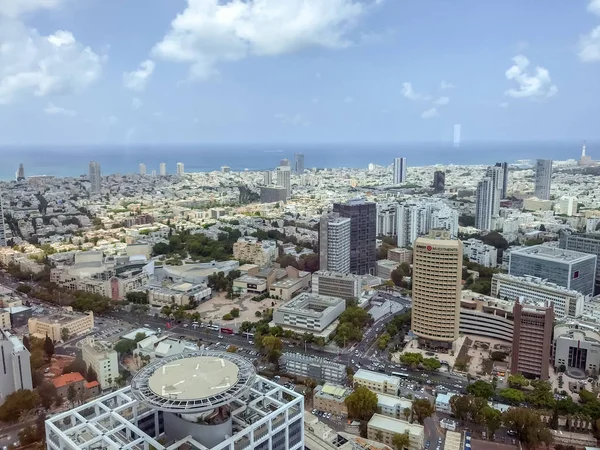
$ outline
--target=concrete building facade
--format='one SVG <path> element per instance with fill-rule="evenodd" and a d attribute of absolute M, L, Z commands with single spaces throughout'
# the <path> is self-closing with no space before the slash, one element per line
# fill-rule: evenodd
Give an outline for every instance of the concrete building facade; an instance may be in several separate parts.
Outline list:
<path fill-rule="evenodd" d="M 390 417 L 380 414 L 374 414 L 367 424 L 367 436 L 368 438 L 393 447 L 393 437 L 397 434 L 407 433 L 409 436 L 409 445 L 408 450 L 423 450 L 424 441 L 424 427 L 421 425 Z"/>
<path fill-rule="evenodd" d="M 88 367 L 92 367 L 97 375 L 97 379 L 103 389 L 106 389 L 114 385 L 116 378 L 119 377 L 119 365 L 117 353 L 111 346 L 104 342 L 98 341 L 88 337 L 84 342 L 82 349 L 82 358 Z"/>
<path fill-rule="evenodd" d="M 559 244 L 560 248 L 568 250 L 581 252 L 595 255 L 600 259 L 600 233 L 591 232 L 581 233 L 573 233 L 569 231 L 563 231 L 560 233 Z M 596 269 L 594 294 L 596 295 L 600 294 L 600 264 L 597 263 Z M 592 226 L 595 230 L 596 225 Z"/>
<path fill-rule="evenodd" d="M 580 373 L 584 372 L 588 376 L 597 376 L 600 369 L 600 334 L 594 324 L 586 324 L 573 321 L 561 321 L 554 327 L 553 340 L 553 358 L 555 370 L 560 370 L 562 365 L 569 371 L 576 368 Z"/>
<path fill-rule="evenodd" d="M 277 248 L 276 241 L 260 241 L 254 237 L 244 236 L 238 239 L 233 245 L 233 255 L 235 259 L 240 260 L 248 261 L 261 267 L 267 266 L 273 263 L 277 255 Z"/>
<path fill-rule="evenodd" d="M 71 337 L 90 332 L 94 326 L 94 315 L 91 311 L 86 314 L 82 314 L 73 312 L 65 311 L 65 312 L 44 317 L 33 317 L 28 320 L 28 329 L 30 334 L 42 338 L 49 337 L 54 341 L 62 341 L 62 329 L 67 330 L 68 336 Z"/>
<path fill-rule="evenodd" d="M 376 204 L 360 200 L 351 200 L 345 203 L 334 203 L 333 207 L 333 211 L 338 213 L 342 217 L 351 218 L 350 255 L 350 273 L 361 275 L 375 273 L 376 251 L 376 233 L 377 211 Z"/>
<path fill-rule="evenodd" d="M 539 159 L 536 161 L 535 176 L 534 196 L 541 200 L 550 200 L 551 183 L 552 175 L 552 160 Z"/>
<path fill-rule="evenodd" d="M 326 296 L 303 292 L 293 299 L 277 308 L 273 314 L 273 321 L 276 325 L 293 327 L 302 329 L 309 332 L 321 332 L 340 316 L 346 310 L 346 303 L 344 299 L 337 297 Z"/>
<path fill-rule="evenodd" d="M 333 296 L 345 299 L 348 299 L 352 298 L 357 299 L 361 296 L 361 280 L 360 276 L 336 272 L 322 271 L 318 271 L 312 274 L 312 292 L 320 295 Z"/>
<path fill-rule="evenodd" d="M 351 250 L 351 219 L 342 217 L 336 213 L 330 213 L 322 216 L 319 225 L 319 255 L 320 269 L 345 274 L 350 273 Z"/>
<path fill-rule="evenodd" d="M 0 329 L 0 356 L 1 360 L 0 371 L 0 404 L 4 403 L 7 396 L 21 389 L 29 390 L 33 389 L 30 361 L 30 353 L 19 338 L 4 330 Z"/>
<path fill-rule="evenodd" d="M 397 158 L 394 158 L 393 165 L 393 184 L 397 185 L 406 182 L 407 164 L 405 157 L 401 157 Z"/>
<path fill-rule="evenodd" d="M 397 396 L 399 390 L 401 379 L 398 377 L 363 369 L 359 369 L 353 376 L 354 385 L 362 386 L 372 391 L 379 393 Z"/>
<path fill-rule="evenodd" d="M 280 358 L 279 363 L 282 371 L 300 377 L 307 378 L 311 378 L 315 380 L 337 385 L 342 385 L 345 381 L 347 376 L 346 371 L 346 366 L 335 362 L 325 358 L 317 357 L 305 354 L 286 352 Z"/>

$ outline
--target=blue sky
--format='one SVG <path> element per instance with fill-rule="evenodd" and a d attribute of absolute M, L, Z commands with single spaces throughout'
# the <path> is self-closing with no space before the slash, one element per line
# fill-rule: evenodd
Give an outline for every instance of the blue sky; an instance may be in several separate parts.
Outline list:
<path fill-rule="evenodd" d="M 253 142 L 257 143 L 451 141 L 454 123 L 462 124 L 462 140 L 598 140 L 600 133 L 600 0 L 491 1 L 467 0 L 0 0 L 0 144 L 135 144 L 142 143 Z"/>

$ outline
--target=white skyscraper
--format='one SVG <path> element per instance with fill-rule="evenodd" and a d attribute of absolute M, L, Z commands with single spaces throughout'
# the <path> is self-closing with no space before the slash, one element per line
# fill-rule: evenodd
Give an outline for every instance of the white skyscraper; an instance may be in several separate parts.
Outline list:
<path fill-rule="evenodd" d="M 160 163 L 159 168 L 159 172 L 160 176 L 166 176 L 166 163 Z"/>
<path fill-rule="evenodd" d="M 90 191 L 93 193 L 99 193 L 101 190 L 101 171 L 100 164 L 92 160 L 89 164 L 89 171 L 88 175 L 91 186 L 90 187 Z"/>
<path fill-rule="evenodd" d="M 453 143 L 454 147 L 458 147 L 460 146 L 461 136 L 461 124 L 455 124 L 454 127 L 454 134 Z"/>
<path fill-rule="evenodd" d="M 502 197 L 504 174 L 503 168 L 494 166 L 487 168 L 484 178 L 478 183 L 476 195 L 475 227 L 481 230 L 494 230 L 499 213 L 500 201 Z"/>
<path fill-rule="evenodd" d="M 346 274 L 350 273 L 350 256 L 351 234 L 351 219 L 342 217 L 336 213 L 330 213 L 322 216 L 320 220 L 319 231 L 319 246 L 320 270 L 332 271 Z"/>
<path fill-rule="evenodd" d="M 406 182 L 406 173 L 407 169 L 406 158 L 394 158 L 393 167 L 393 184 L 400 184 Z"/>
<path fill-rule="evenodd" d="M 140 163 L 139 166 L 139 174 L 143 176 L 147 175 L 146 174 L 146 165 L 144 163 Z"/>
<path fill-rule="evenodd" d="M 538 199 L 543 200 L 550 200 L 551 181 L 552 175 L 552 160 L 538 159 L 536 163 L 535 180 L 535 189 L 534 194 Z"/>
<path fill-rule="evenodd" d="M 396 236 L 397 232 L 397 212 L 399 205 L 398 203 L 377 203 L 377 213 L 376 236 Z"/>
<path fill-rule="evenodd" d="M 286 189 L 286 197 L 289 198 L 291 197 L 291 168 L 288 166 L 280 166 L 276 168 L 277 178 L 277 185 Z"/>
<path fill-rule="evenodd" d="M 184 163 L 180 162 L 178 162 L 177 165 L 177 175 L 180 176 L 184 174 L 185 173 L 184 168 Z"/>
<path fill-rule="evenodd" d="M 7 238 L 6 225 L 4 216 L 3 201 L 1 193 L 0 194 L 0 247 L 4 247 L 7 246 Z"/>
<path fill-rule="evenodd" d="M 30 362 L 30 353 L 17 336 L 11 335 L 8 331 L 0 330 L 0 348 L 2 355 L 2 365 L 0 365 L 0 404 L 12 393 L 22 389 L 27 390 L 33 389 Z"/>
<path fill-rule="evenodd" d="M 273 178 L 273 174 L 271 170 L 263 172 L 263 182 L 265 186 L 269 186 L 272 184 Z"/>
<path fill-rule="evenodd" d="M 431 229 L 443 229 L 448 231 L 453 239 L 458 235 L 458 219 L 459 215 L 457 210 L 451 208 L 443 202 L 420 202 L 416 203 L 398 205 L 397 212 L 397 243 L 398 247 L 404 247 L 413 246 L 414 241 L 420 236 L 427 235 Z"/>

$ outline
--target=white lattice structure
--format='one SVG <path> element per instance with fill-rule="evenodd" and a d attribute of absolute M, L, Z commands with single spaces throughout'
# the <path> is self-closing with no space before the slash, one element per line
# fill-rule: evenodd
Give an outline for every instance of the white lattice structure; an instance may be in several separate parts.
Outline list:
<path fill-rule="evenodd" d="M 241 450 L 246 449 L 269 450 L 298 450 L 304 447 L 303 396 L 256 375 L 250 361 L 231 353 L 201 351 L 175 355 L 154 362 L 135 375 L 131 385 L 79 407 L 52 417 L 46 421 L 47 448 L 51 450 L 75 449 L 88 450 L 177 450 Z"/>

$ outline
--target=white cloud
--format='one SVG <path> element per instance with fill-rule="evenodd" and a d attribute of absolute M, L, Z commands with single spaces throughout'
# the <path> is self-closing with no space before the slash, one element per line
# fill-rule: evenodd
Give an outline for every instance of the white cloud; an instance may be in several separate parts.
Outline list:
<path fill-rule="evenodd" d="M 286 114 L 278 113 L 273 116 L 281 123 L 285 125 L 298 126 L 308 127 L 311 124 L 305 118 L 298 114 L 291 116 Z"/>
<path fill-rule="evenodd" d="M 349 96 L 344 99 L 344 103 L 352 103 L 354 102 L 354 98 L 350 96 Z"/>
<path fill-rule="evenodd" d="M 504 108 L 508 108 L 509 104 L 508 102 L 501 102 L 499 105 L 499 107 Z"/>
<path fill-rule="evenodd" d="M 412 86 L 412 83 L 408 82 L 403 82 L 402 84 L 402 88 L 401 93 L 404 97 L 409 99 L 412 100 L 417 100 L 422 98 L 423 96 L 422 95 L 415 92 Z"/>
<path fill-rule="evenodd" d="M 442 90 L 446 90 L 455 88 L 455 85 L 452 83 L 444 80 L 440 82 L 439 89 Z"/>
<path fill-rule="evenodd" d="M 105 57 L 97 54 L 90 48 L 79 43 L 69 31 L 60 30 L 48 36 L 40 35 L 37 30 L 25 26 L 21 21 L 0 15 L 0 104 L 6 104 L 28 95 L 42 97 L 54 94 L 67 94 L 80 92 L 97 80 L 100 76 Z M 2 11 L 8 9 L 12 2 L 5 0 L 0 0 Z"/>
<path fill-rule="evenodd" d="M 63 3 L 62 0 L 0 0 L 0 16 L 4 16 L 12 18 L 15 18 L 21 15 L 39 10 L 49 10 L 58 8 Z"/>
<path fill-rule="evenodd" d="M 144 90 L 149 79 L 153 72 L 155 67 L 155 63 L 151 60 L 145 60 L 140 64 L 138 69 L 134 71 L 130 72 L 124 72 L 123 77 L 124 86 L 129 89 L 136 91 L 142 91 Z"/>
<path fill-rule="evenodd" d="M 138 98 L 136 97 L 132 99 L 132 107 L 135 111 L 136 110 L 140 109 L 143 104 L 143 102 Z"/>
<path fill-rule="evenodd" d="M 443 96 L 432 102 L 436 105 L 441 106 L 446 105 L 448 104 L 450 100 L 449 97 L 445 96 Z"/>
<path fill-rule="evenodd" d="M 580 59 L 584 62 L 593 62 L 600 61 L 600 26 L 596 26 L 591 32 L 580 37 L 579 46 L 579 50 L 578 54 Z"/>
<path fill-rule="evenodd" d="M 426 119 L 434 118 L 439 116 L 439 114 L 436 108 L 432 108 L 425 111 L 421 114 L 421 118 Z"/>
<path fill-rule="evenodd" d="M 359 18 L 367 12 L 368 4 L 361 0 L 225 0 L 187 0 L 187 6 L 171 23 L 171 29 L 153 49 L 152 54 L 161 59 L 191 64 L 191 76 L 197 78 L 207 78 L 217 73 L 216 65 L 223 62 L 240 60 L 253 55 L 270 56 L 290 53 L 313 47 L 333 49 L 343 48 L 352 44 L 347 33 L 354 28 Z"/>
<path fill-rule="evenodd" d="M 61 115 L 65 116 L 74 117 L 78 115 L 77 111 L 64 108 L 57 106 L 52 103 L 48 103 L 48 105 L 44 108 L 44 112 L 48 115 Z"/>
<path fill-rule="evenodd" d="M 590 0 L 590 2 L 588 5 L 588 11 L 600 16 L 600 0 Z"/>
<path fill-rule="evenodd" d="M 505 95 L 514 98 L 520 98 L 553 97 L 558 91 L 556 85 L 552 84 L 549 72 L 546 68 L 538 66 L 535 69 L 535 73 L 528 73 L 528 69 L 530 62 L 524 55 L 518 55 L 513 58 L 513 65 L 505 73 L 507 80 L 517 82 L 517 88 L 512 88 L 506 91 Z"/>

